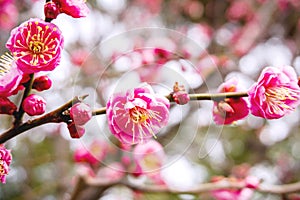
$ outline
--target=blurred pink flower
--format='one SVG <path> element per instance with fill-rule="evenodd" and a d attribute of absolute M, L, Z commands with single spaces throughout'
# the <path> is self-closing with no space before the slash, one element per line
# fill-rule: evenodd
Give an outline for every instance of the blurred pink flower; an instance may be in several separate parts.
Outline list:
<path fill-rule="evenodd" d="M 100 163 L 105 157 L 107 155 L 108 149 L 109 148 L 107 143 L 103 141 L 99 140 L 94 140 L 92 144 L 87 148 L 81 147 L 75 150 L 74 154 L 74 158 L 75 162 L 81 162 L 88 163 L 91 165 L 96 165 Z"/>
<path fill-rule="evenodd" d="M 1 97 L 0 95 L 0 114 L 5 114 L 12 115 L 17 109 L 16 105 L 12 102 L 6 97 Z"/>
<path fill-rule="evenodd" d="M 300 89 L 298 85 L 298 80 L 295 72 L 293 68 L 289 66 L 286 66 L 281 68 L 269 67 L 265 68 L 262 72 L 256 83 L 252 85 L 248 92 L 250 100 L 251 105 L 250 110 L 253 115 L 268 119 L 275 119 L 280 118 L 292 111 L 300 104 Z"/>
<path fill-rule="evenodd" d="M 14 4 L 14 2 L 13 1 L 9 1 L 5 0 L 1 2 L 0 3 L 0 11 L 1 9 L 0 16 L 0 29 L 5 30 L 9 30 L 15 26 L 17 22 L 18 16 L 18 10 Z"/>
<path fill-rule="evenodd" d="M 70 116 L 73 121 L 76 125 L 83 125 L 87 123 L 92 117 L 92 111 L 89 105 L 88 105 L 84 103 L 77 103 L 71 107 L 70 112 Z"/>
<path fill-rule="evenodd" d="M 158 133 L 162 127 L 163 127 L 167 124 L 169 116 L 169 108 L 170 104 L 168 100 L 163 96 L 154 93 L 154 92 L 150 85 L 144 84 L 139 87 L 129 91 L 125 94 L 120 93 L 112 95 L 109 100 L 107 104 L 107 116 L 109 127 L 113 135 L 115 135 L 122 143 L 131 144 L 141 143 L 145 142 Z"/>
<path fill-rule="evenodd" d="M 53 0 L 53 1 L 57 6 L 60 12 L 72 16 L 73 18 L 77 18 L 86 17 L 89 13 L 89 9 L 86 4 L 86 1 L 84 0 Z"/>
<path fill-rule="evenodd" d="M 11 55 L 7 53 L 7 54 L 1 56 L 0 61 L 0 96 L 5 97 L 11 96 L 18 87 L 23 77 L 23 72 L 18 69 L 16 64 L 15 61 Z"/>
<path fill-rule="evenodd" d="M 18 27 L 12 30 L 10 37 L 7 42 L 6 46 L 12 53 L 15 58 L 16 56 L 16 63 L 19 69 L 28 74 L 37 72 L 42 71 L 50 71 L 56 68 L 60 61 L 61 55 L 61 51 L 63 47 L 63 42 L 64 40 L 61 32 L 56 25 L 44 21 L 40 19 L 34 18 L 36 19 L 31 19 L 23 23 Z"/>
<path fill-rule="evenodd" d="M 227 18 L 230 20 L 243 20 L 247 21 L 251 19 L 253 16 L 253 11 L 251 7 L 251 4 L 247 1 L 243 0 L 239 0 L 237 1 L 232 1 L 231 4 L 226 13 Z"/>
<path fill-rule="evenodd" d="M 115 162 L 110 164 L 106 167 L 100 168 L 98 172 L 97 173 L 97 177 L 99 177 L 102 179 L 100 180 L 112 182 L 113 181 L 115 182 L 120 180 L 121 179 L 125 176 L 125 169 L 122 164 Z"/>
<path fill-rule="evenodd" d="M 143 173 L 151 172 L 157 170 L 161 168 L 165 158 L 165 153 L 161 144 L 154 140 L 149 140 L 147 143 L 143 144 L 137 144 L 134 149 L 133 152 L 133 158 L 137 166 L 139 166 Z"/>
<path fill-rule="evenodd" d="M 6 183 L 6 175 L 8 174 L 9 170 L 9 166 L 11 162 L 12 158 L 10 151 L 11 150 L 7 150 L 4 146 L 0 144 L 0 182 L 5 183 Z"/>
<path fill-rule="evenodd" d="M 245 117 L 249 114 L 249 103 L 247 98 L 227 98 L 223 100 L 218 102 L 214 102 L 213 111 L 213 116 L 215 123 L 220 125 L 225 124 L 230 124 Z M 218 92 L 238 92 L 243 90 L 238 84 L 238 80 L 234 78 L 232 78 L 225 82 L 220 85 L 218 89 Z"/>
<path fill-rule="evenodd" d="M 212 183 L 213 182 L 235 182 L 240 183 L 245 185 L 245 187 L 241 189 L 223 189 L 213 190 L 211 194 L 217 200 L 247 200 L 251 199 L 254 193 L 253 189 L 255 189 L 259 186 L 260 182 L 258 178 L 254 177 L 246 177 L 246 179 L 227 178 L 223 177 L 213 177 Z"/>
<path fill-rule="evenodd" d="M 27 114 L 31 116 L 40 115 L 44 113 L 46 108 L 46 101 L 41 96 L 34 94 L 30 94 L 32 95 L 27 96 L 23 102 L 22 106 L 24 110 Z"/>

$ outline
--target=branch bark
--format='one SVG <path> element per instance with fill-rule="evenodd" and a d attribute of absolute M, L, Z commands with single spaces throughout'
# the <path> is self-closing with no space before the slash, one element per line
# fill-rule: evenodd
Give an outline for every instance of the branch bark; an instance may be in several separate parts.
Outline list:
<path fill-rule="evenodd" d="M 26 131 L 44 124 L 50 123 L 54 123 L 67 122 L 68 119 L 69 121 L 69 116 L 64 114 L 63 112 L 70 108 L 74 103 L 81 102 L 85 97 L 86 99 L 87 95 L 79 97 L 78 96 L 69 101 L 65 104 L 55 110 L 44 115 L 38 118 L 32 120 L 28 120 L 28 121 L 19 125 L 15 125 L 0 135 L 0 144 L 1 144 L 18 135 Z"/>

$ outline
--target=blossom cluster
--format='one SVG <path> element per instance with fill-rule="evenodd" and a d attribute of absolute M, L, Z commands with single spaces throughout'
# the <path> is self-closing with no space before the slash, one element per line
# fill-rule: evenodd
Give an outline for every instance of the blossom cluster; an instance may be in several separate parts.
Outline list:
<path fill-rule="evenodd" d="M 75 18 L 84 17 L 88 14 L 89 10 L 84 1 L 72 0 L 55 0 L 46 3 L 44 11 L 45 13 L 45 20 L 36 18 L 32 18 L 22 23 L 11 31 L 10 35 L 6 43 L 6 47 L 9 51 L 0 57 L 0 114 L 14 115 L 15 119 L 15 126 L 19 126 L 22 116 L 24 112 L 30 116 L 40 115 L 44 113 L 46 109 L 46 99 L 35 93 L 47 90 L 51 87 L 52 83 L 51 79 L 45 75 L 39 75 L 38 73 L 43 72 L 43 73 L 51 71 L 58 67 L 60 63 L 64 42 L 64 38 L 58 26 L 51 22 L 60 13 L 64 13 Z M 11 29 L 17 18 L 17 10 L 13 0 L 5 0 L 0 2 L 1 14 L 0 27 L 4 29 Z M 81 137 L 77 130 L 79 127 L 84 130 L 81 126 L 89 120 L 88 117 L 91 117 L 91 112 L 86 111 L 82 113 L 83 107 L 74 105 L 73 109 L 71 109 L 71 121 L 74 120 L 79 124 L 75 127 L 74 123 L 70 123 L 69 129 L 72 137 Z M 8 167 L 11 162 L 11 157 L 10 152 L 0 145 L 0 181 L 5 184 L 5 177 L 8 172 Z M 24 93 L 19 109 L 11 100 L 11 96 L 15 95 L 20 91 L 26 89 Z M 76 116 L 85 114 L 85 118 L 77 120 Z M 33 89 L 37 92 L 32 94 L 30 89 Z"/>
<path fill-rule="evenodd" d="M 217 124 L 230 124 L 247 116 L 250 111 L 253 115 L 267 119 L 278 119 L 295 110 L 300 103 L 300 88 L 295 70 L 290 66 L 285 66 L 280 68 L 274 67 L 266 67 L 262 72 L 258 79 L 258 81 L 254 83 L 248 91 L 248 97 L 238 98 L 225 98 L 224 100 L 214 103 L 214 107 L 213 111 L 214 119 Z M 231 79 L 219 86 L 218 92 L 238 92 L 243 90 L 236 79 Z"/>

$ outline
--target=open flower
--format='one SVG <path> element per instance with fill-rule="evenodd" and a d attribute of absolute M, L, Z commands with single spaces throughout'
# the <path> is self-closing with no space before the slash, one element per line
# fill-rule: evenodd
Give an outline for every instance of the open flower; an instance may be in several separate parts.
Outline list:
<path fill-rule="evenodd" d="M 249 103 L 247 98 L 226 98 L 223 100 L 218 102 L 214 102 L 213 111 L 213 116 L 215 123 L 220 125 L 223 124 L 230 124 L 245 117 L 249 114 Z M 218 89 L 218 92 L 236 92 L 244 90 L 238 84 L 238 80 L 234 78 L 232 78 L 220 85 Z"/>
<path fill-rule="evenodd" d="M 6 55 L 2 55 L 0 59 L 0 96 L 5 97 L 11 96 L 18 87 L 23 77 L 23 73 L 17 67 L 13 58 L 10 54 L 4 54 Z"/>
<path fill-rule="evenodd" d="M 139 87 L 127 92 L 126 94 L 119 93 L 111 96 L 107 104 L 107 116 L 109 127 L 112 133 L 123 143 L 127 144 L 131 144 L 142 143 L 150 139 L 151 137 L 156 135 L 160 130 L 163 127 L 167 124 L 169 116 L 169 101 L 163 96 L 155 94 L 150 85 L 144 84 Z"/>
<path fill-rule="evenodd" d="M 23 23 L 18 27 L 12 30 L 9 40 L 7 42 L 6 46 L 12 53 L 15 58 L 16 56 L 16 63 L 19 69 L 28 74 L 37 72 L 42 71 L 50 71 L 56 68 L 60 61 L 61 55 L 61 51 L 63 47 L 63 37 L 61 32 L 56 25 L 44 21 L 36 18 L 37 19 L 31 19 Z"/>
<path fill-rule="evenodd" d="M 74 18 L 78 18 L 85 17 L 87 16 L 89 12 L 89 8 L 87 7 L 86 2 L 85 0 L 53 0 L 53 1 L 56 5 L 61 13 L 64 13 L 73 17 Z"/>
<path fill-rule="evenodd" d="M 300 88 L 298 85 L 298 80 L 295 72 L 293 68 L 289 66 L 286 66 L 281 68 L 269 67 L 265 68 L 262 72 L 256 83 L 250 88 L 248 92 L 250 100 L 251 105 L 250 109 L 252 114 L 256 116 L 262 117 L 268 119 L 276 119 L 282 117 L 286 114 L 294 110 L 300 103 Z"/>
<path fill-rule="evenodd" d="M 149 140 L 148 142 L 144 144 L 140 144 L 136 145 L 133 151 L 133 157 L 135 162 L 137 166 L 141 169 L 142 173 L 151 172 L 157 170 L 161 168 L 165 158 L 165 153 L 161 144 L 154 140 Z"/>
<path fill-rule="evenodd" d="M 0 145 L 0 182 L 5 183 L 6 183 L 6 175 L 8 174 L 9 170 L 9 166 L 11 162 L 12 158 L 10 151 L 11 150 L 7 150 L 3 145 Z"/>

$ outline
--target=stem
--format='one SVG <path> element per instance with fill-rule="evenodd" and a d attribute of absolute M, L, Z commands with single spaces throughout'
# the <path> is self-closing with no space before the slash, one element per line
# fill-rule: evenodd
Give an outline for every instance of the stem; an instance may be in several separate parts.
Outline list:
<path fill-rule="evenodd" d="M 55 123 L 66 122 L 70 120 L 69 115 L 65 115 L 63 112 L 70 108 L 74 103 L 81 102 L 85 97 L 86 99 L 87 95 L 83 96 L 74 98 L 55 110 L 44 115 L 38 118 L 32 120 L 28 120 L 27 122 L 17 125 L 19 126 L 14 126 L 5 132 L 0 135 L 0 144 L 1 144 L 18 135 L 26 131 L 41 125 L 49 123 Z"/>
<path fill-rule="evenodd" d="M 15 119 L 14 123 L 13 123 L 15 127 L 19 126 L 21 124 L 23 115 L 24 115 L 24 111 L 22 106 L 23 102 L 25 99 L 30 93 L 34 79 L 34 74 L 30 74 L 29 77 L 30 75 L 30 80 L 24 84 L 25 88 L 25 90 L 23 94 L 22 99 L 19 106 L 19 110 L 15 115 Z"/>

